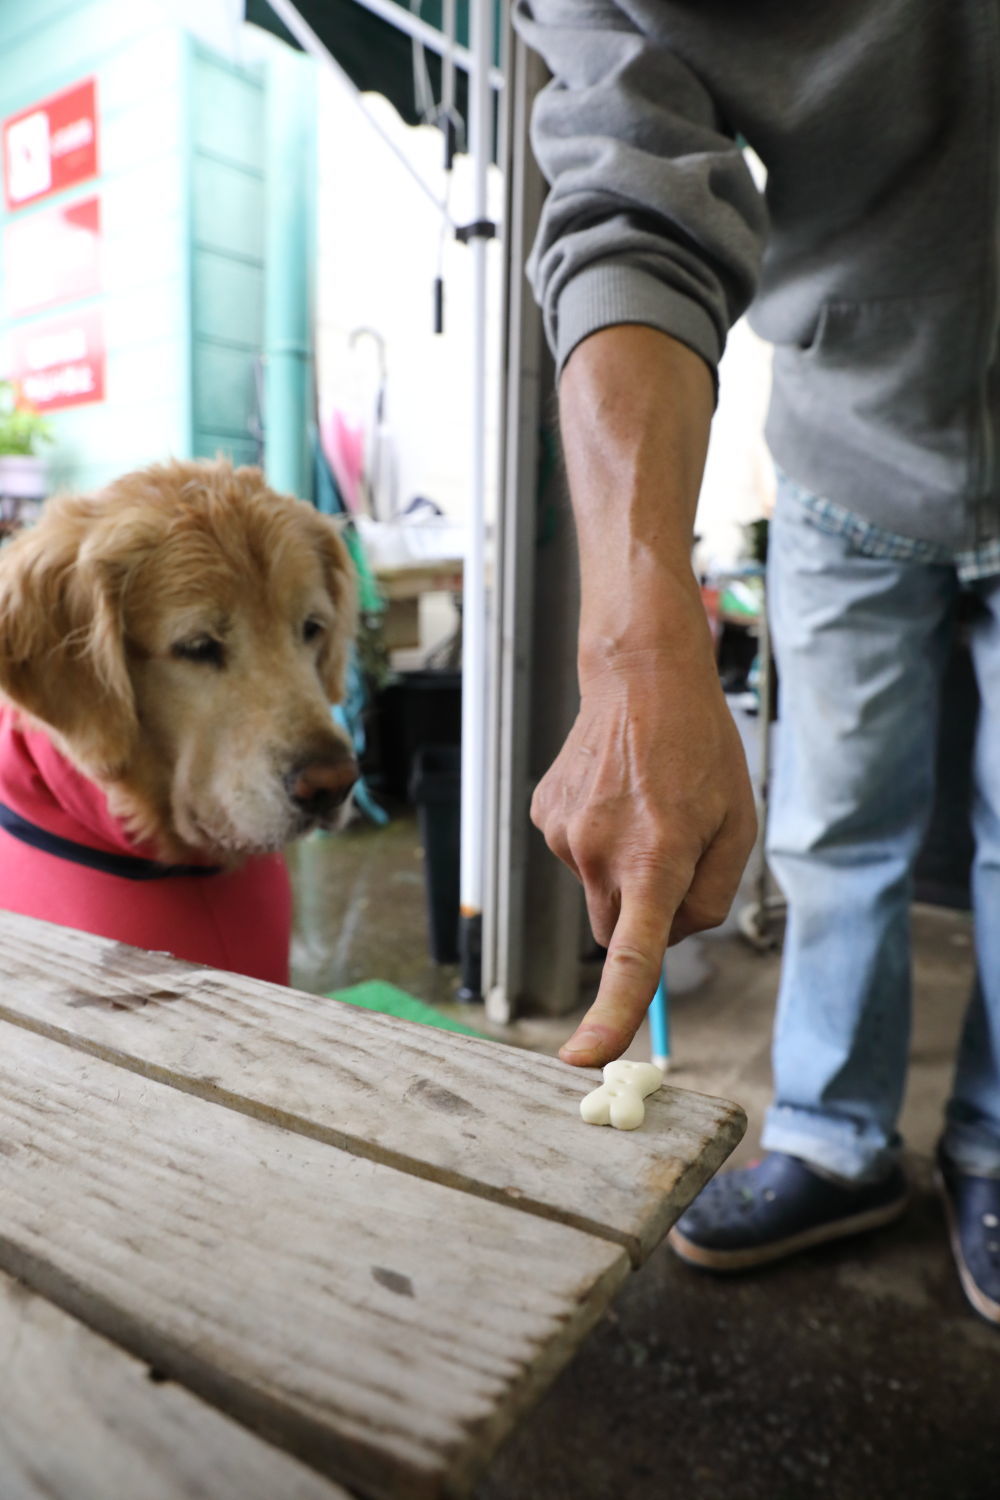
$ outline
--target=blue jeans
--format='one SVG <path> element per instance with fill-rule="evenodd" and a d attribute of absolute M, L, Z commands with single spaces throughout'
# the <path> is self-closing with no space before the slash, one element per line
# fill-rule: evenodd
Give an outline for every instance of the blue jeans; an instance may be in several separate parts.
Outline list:
<path fill-rule="evenodd" d="M 897 1123 L 905 1083 L 911 1008 L 910 914 L 913 866 L 931 812 L 940 690 L 959 584 L 953 567 L 864 555 L 851 540 L 820 527 L 796 499 L 795 485 L 783 482 L 770 531 L 768 592 L 781 699 L 768 837 L 769 862 L 790 906 L 773 1049 L 775 1097 L 765 1122 L 764 1147 L 792 1154 L 841 1177 L 863 1180 L 883 1174 L 900 1148 Z M 963 1170 L 1000 1177 L 1000 576 L 973 585 L 984 606 L 972 627 L 970 643 L 982 701 L 976 744 L 973 893 L 978 977 L 967 1014 L 945 1126 L 945 1148 Z"/>

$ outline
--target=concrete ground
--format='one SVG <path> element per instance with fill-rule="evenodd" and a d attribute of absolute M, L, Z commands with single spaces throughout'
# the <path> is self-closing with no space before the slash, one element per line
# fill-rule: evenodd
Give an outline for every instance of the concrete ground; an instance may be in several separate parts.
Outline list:
<path fill-rule="evenodd" d="M 726 1280 L 696 1273 L 662 1247 L 628 1285 L 612 1310 L 501 1452 L 475 1496 L 477 1500 L 993 1500 L 1000 1498 L 1000 1334 L 968 1309 L 954 1273 L 930 1166 L 971 970 L 969 923 L 964 916 L 919 908 L 915 915 L 915 1020 L 910 1077 L 902 1124 L 915 1190 L 905 1219 L 882 1232 L 805 1254 L 785 1266 Z M 434 1004 L 450 1005 L 456 974 L 430 962 L 425 935 L 421 855 L 415 823 L 404 813 L 383 831 L 362 827 L 302 844 L 294 857 L 298 918 L 293 958 L 295 983 L 318 993 L 369 978 L 383 978 Z M 749 1112 L 750 1128 L 733 1161 L 753 1157 L 769 1092 L 769 1035 L 780 959 L 751 950 L 733 926 L 687 942 L 670 957 L 674 1067 L 672 1084 L 737 1100 Z M 502 1039 L 554 1053 L 573 1025 L 568 1019 L 523 1021 Z M 461 1011 L 472 1025 L 482 1025 L 481 1014 Z"/>

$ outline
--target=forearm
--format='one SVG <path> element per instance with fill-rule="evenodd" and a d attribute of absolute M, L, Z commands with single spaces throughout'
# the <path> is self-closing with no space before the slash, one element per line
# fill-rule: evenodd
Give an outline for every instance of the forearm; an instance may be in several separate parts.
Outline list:
<path fill-rule="evenodd" d="M 579 543 L 581 582 L 579 666 L 582 687 L 608 670 L 660 654 L 682 633 L 686 650 L 710 651 L 707 629 L 690 560 L 694 522 L 714 402 L 712 377 L 703 359 L 664 333 L 638 325 L 619 325 L 600 330 L 580 344 L 567 362 L 560 385 L 560 415 L 564 453 Z"/>
<path fill-rule="evenodd" d="M 582 881 L 594 936 L 608 951 L 598 996 L 575 1035 L 560 1052 L 565 1061 L 588 1067 L 620 1055 L 633 1036 L 653 996 L 667 944 L 724 920 L 755 835 L 753 800 L 740 741 L 721 691 L 707 622 L 690 562 L 692 532 L 713 406 L 712 376 L 702 359 L 670 336 L 638 325 L 612 325 L 577 344 L 564 368 L 560 389 L 563 443 L 579 537 L 582 586 L 580 637 L 580 712 L 554 765 L 536 788 L 531 815 L 551 848 Z"/>

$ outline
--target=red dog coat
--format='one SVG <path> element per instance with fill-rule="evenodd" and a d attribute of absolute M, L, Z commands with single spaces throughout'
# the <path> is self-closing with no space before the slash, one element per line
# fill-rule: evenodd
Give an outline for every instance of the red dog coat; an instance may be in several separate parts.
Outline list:
<path fill-rule="evenodd" d="M 137 947 L 170 952 L 179 958 L 287 985 L 291 916 L 291 888 L 285 859 L 279 854 L 255 856 L 231 872 L 193 865 L 170 867 L 157 862 L 151 848 L 134 843 L 109 811 L 104 793 L 70 764 L 43 732 L 26 727 L 11 707 L 0 704 L 0 908 L 108 937 Z"/>

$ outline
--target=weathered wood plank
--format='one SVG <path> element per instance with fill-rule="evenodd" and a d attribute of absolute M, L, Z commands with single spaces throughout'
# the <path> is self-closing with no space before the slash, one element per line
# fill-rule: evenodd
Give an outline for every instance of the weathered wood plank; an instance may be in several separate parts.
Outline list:
<path fill-rule="evenodd" d="M 422 1027 L 321 998 L 187 964 L 7 913 L 0 913 L 0 1015 L 180 1087 L 420 1175 L 586 1230 L 625 1245 L 636 1262 L 646 1256 L 742 1137 L 746 1119 L 738 1105 L 666 1086 L 648 1100 L 642 1130 L 625 1133 L 582 1125 L 578 1103 L 600 1077 L 523 1050 Z"/>
<path fill-rule="evenodd" d="M 0 1021 L 0 1268 L 279 1446 L 352 1489 L 397 1500 L 463 1494 L 515 1419 L 572 1352 L 629 1272 L 625 1250 L 587 1234 L 405 1173 L 190 1095 L 21 1028 Z"/>
<path fill-rule="evenodd" d="M 5 1500 L 350 1500 L 349 1493 L 258 1438 L 173 1383 L 153 1383 L 148 1368 L 20 1284 L 0 1274 L 0 1363 L 3 1369 L 3 1394 L 0 1400 L 0 1495 Z"/>

